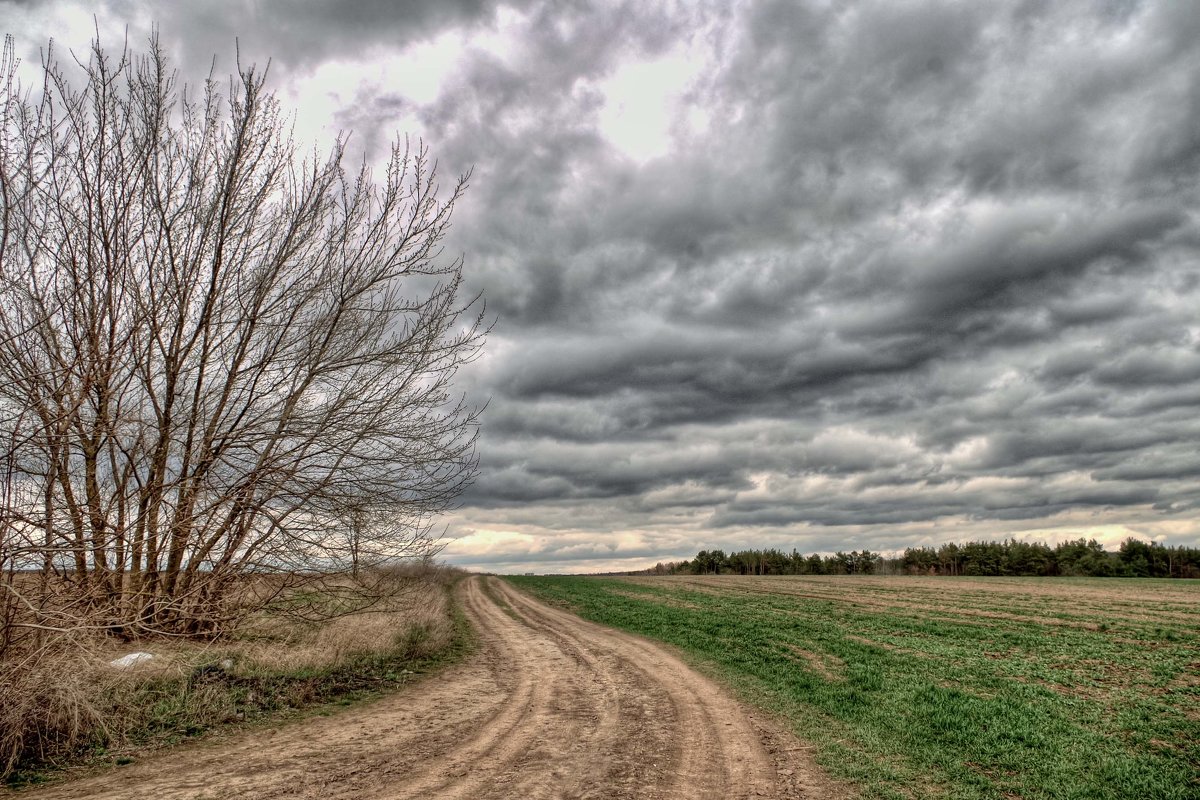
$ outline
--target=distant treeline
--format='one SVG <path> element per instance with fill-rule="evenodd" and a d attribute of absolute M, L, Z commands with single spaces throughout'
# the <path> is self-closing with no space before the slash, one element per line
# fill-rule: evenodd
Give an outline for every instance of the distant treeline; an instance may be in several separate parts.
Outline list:
<path fill-rule="evenodd" d="M 1060 576 L 1200 578 L 1200 548 L 1165 546 L 1127 538 L 1116 552 L 1106 551 L 1096 540 L 1080 539 L 1054 545 L 1021 541 L 949 543 L 936 547 L 907 548 L 899 557 L 886 557 L 868 550 L 836 553 L 830 556 L 805 555 L 794 550 L 789 554 L 777 549 L 743 550 L 727 554 L 722 550 L 700 551 L 695 559 L 659 564 L 645 572 L 653 574 L 823 575 L 880 574 L 991 576 Z"/>

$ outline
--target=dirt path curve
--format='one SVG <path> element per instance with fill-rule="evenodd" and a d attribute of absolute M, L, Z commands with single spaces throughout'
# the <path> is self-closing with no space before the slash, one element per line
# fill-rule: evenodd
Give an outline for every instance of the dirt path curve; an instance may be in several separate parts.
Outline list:
<path fill-rule="evenodd" d="M 482 641 L 475 656 L 435 677 L 376 702 L 303 722 L 182 747 L 96 776 L 20 795 L 21 800 L 64 798 L 204 798 L 447 798 L 657 798 L 661 800 L 826 797 L 842 795 L 808 760 L 805 747 L 746 710 L 668 651 L 644 640 L 588 622 L 535 601 L 495 578 L 473 577 L 461 586 L 463 604 Z"/>

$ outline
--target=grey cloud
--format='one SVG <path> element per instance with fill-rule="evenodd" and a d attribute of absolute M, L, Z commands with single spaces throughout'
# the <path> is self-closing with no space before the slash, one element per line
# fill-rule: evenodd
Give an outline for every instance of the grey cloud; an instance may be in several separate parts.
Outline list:
<path fill-rule="evenodd" d="M 1092 220 L 1063 219 L 1053 208 L 1035 207 L 1031 209 L 1015 209 L 977 229 L 971 242 L 926 257 L 932 262 L 929 267 L 916 267 L 918 304 L 914 311 L 922 315 L 942 315 L 988 303 L 992 308 L 1003 293 L 1028 286 L 1047 290 L 1046 281 L 1069 281 L 1103 258 L 1120 264 L 1144 260 L 1146 246 L 1185 221 L 1180 211 L 1160 207 L 1134 208 Z"/>
<path fill-rule="evenodd" d="M 690 447 L 684 442 L 661 442 L 654 446 L 638 443 L 569 444 L 548 440 L 493 444 L 486 462 L 484 473 L 468 495 L 468 501 L 478 503 L 500 503 L 537 500 L 570 500 L 636 497 L 646 492 L 692 483 L 714 489 L 745 489 L 748 485 L 740 458 L 711 446 Z"/>
<path fill-rule="evenodd" d="M 1098 470 L 1091 474 L 1093 479 L 1100 481 L 1160 481 L 1185 480 L 1191 482 L 1200 479 L 1200 459 L 1192 449 L 1186 446 L 1182 448 L 1164 448 L 1156 452 L 1153 456 L 1143 455 L 1123 462 L 1116 466 Z"/>
<path fill-rule="evenodd" d="M 401 47 L 453 27 L 476 25 L 490 20 L 499 4 L 490 0 L 346 0 L 332 4 L 316 0 L 268 0 L 237 5 L 193 3 L 160 5 L 157 20 L 164 33 L 184 45 L 183 58 L 204 64 L 214 53 L 227 53 L 235 36 L 250 59 L 263 63 L 269 58 L 287 69 L 307 69 L 329 58 L 355 57 L 374 47 Z"/>
<path fill-rule="evenodd" d="M 1135 388 L 1151 386 L 1193 384 L 1200 381 L 1200 353 L 1159 348 L 1152 350 L 1140 349 L 1123 354 L 1117 361 L 1104 364 L 1094 371 L 1095 378 L 1101 383 Z"/>
<path fill-rule="evenodd" d="M 782 527 L 804 523 L 827 526 L 866 525 L 892 525 L 922 521 L 938 517 L 960 516 L 1001 520 L 1027 520 L 1050 516 L 1072 508 L 1095 507 L 1143 506 L 1158 500 L 1159 494 L 1155 488 L 1142 486 L 1112 486 L 1054 493 L 1027 486 L 1019 498 L 1002 492 L 966 491 L 952 487 L 920 503 L 909 502 L 900 494 L 881 503 L 869 497 L 857 498 L 852 494 L 842 494 L 836 504 L 817 501 L 803 505 L 791 505 L 785 502 L 765 503 L 731 503 L 715 512 L 710 521 L 711 527 L 771 526 Z"/>

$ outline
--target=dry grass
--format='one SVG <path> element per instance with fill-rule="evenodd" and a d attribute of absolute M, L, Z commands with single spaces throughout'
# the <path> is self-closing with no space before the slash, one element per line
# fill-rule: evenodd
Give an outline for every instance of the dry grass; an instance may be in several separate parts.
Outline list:
<path fill-rule="evenodd" d="M 405 585 L 398 595 L 366 611 L 312 623 L 266 612 L 249 621 L 235 638 L 219 642 L 216 646 L 190 645 L 167 647 L 191 666 L 216 658 L 233 660 L 235 673 L 293 673 L 327 669 L 359 656 L 393 651 L 407 642 L 410 647 L 416 631 L 428 650 L 413 655 L 427 655 L 444 647 L 453 633 L 448 597 L 443 580 L 425 577 L 404 578 Z"/>
<path fill-rule="evenodd" d="M 396 593 L 371 609 L 319 622 L 264 611 L 227 637 L 211 642 L 163 638 L 129 644 L 89 632 L 54 635 L 18 654 L 10 652 L 0 666 L 0 776 L 27 780 L 28 768 L 41 769 L 101 755 L 119 759 L 136 749 L 176 740 L 223 724 L 381 688 L 405 678 L 406 668 L 444 652 L 456 641 L 457 625 L 449 590 L 457 576 L 441 569 L 396 576 Z M 155 659 L 131 669 L 115 669 L 109 662 L 131 652 L 150 652 Z"/>
<path fill-rule="evenodd" d="M 107 735 L 107 723 L 96 703 L 96 698 L 111 694 L 123 677 L 99 660 L 90 640 L 74 635 L 46 645 L 15 660 L 0 664 L 0 773 L 7 775 L 23 761 L 51 759 L 57 752 L 73 747 L 90 735 Z"/>

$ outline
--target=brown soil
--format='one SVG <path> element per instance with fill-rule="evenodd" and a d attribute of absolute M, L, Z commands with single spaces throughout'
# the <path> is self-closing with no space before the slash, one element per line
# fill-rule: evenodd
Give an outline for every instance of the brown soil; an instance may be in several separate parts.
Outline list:
<path fill-rule="evenodd" d="M 134 764 L 75 781 L 20 794 L 22 800 L 61 798 L 205 798 L 661 798 L 845 798 L 848 790 L 827 778 L 811 761 L 810 750 L 768 720 L 742 706 L 667 650 L 650 642 L 588 622 L 530 599 L 502 581 L 478 577 L 465 581 L 461 591 L 466 612 L 479 633 L 480 646 L 469 660 L 385 699 L 325 717 L 184 746 Z"/>

